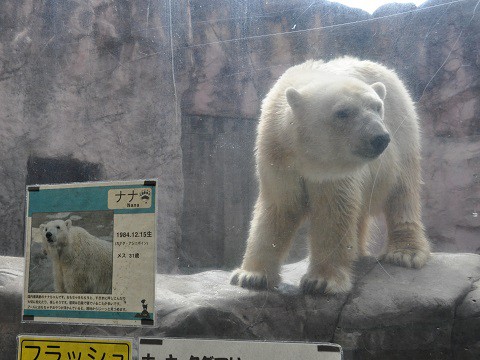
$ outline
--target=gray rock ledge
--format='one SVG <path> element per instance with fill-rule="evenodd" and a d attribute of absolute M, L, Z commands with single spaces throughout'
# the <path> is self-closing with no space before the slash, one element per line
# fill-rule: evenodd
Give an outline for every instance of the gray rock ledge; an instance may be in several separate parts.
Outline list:
<path fill-rule="evenodd" d="M 15 353 L 15 336 L 19 333 L 137 336 L 151 336 L 302 341 L 328 341 L 338 343 L 345 349 L 345 359 L 480 359 L 480 256 L 473 254 L 459 254 L 437 253 L 422 270 L 412 270 L 378 262 L 373 258 L 364 258 L 356 264 L 356 282 L 353 291 L 347 295 L 331 297 L 305 296 L 299 292 L 298 283 L 307 266 L 306 260 L 284 266 L 282 284 L 274 291 L 251 291 L 229 285 L 230 272 L 217 270 L 190 275 L 157 275 L 157 304 L 158 328 L 150 329 L 42 324 L 20 324 L 23 258 L 0 257 L 0 303 L 6 305 L 0 316 L 0 333 L 4 334 L 0 343 L 0 348 Z"/>

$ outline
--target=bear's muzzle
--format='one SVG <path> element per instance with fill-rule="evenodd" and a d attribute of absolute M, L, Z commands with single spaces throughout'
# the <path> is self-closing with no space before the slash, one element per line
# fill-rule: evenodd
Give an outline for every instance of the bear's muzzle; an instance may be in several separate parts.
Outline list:
<path fill-rule="evenodd" d="M 354 154 L 362 158 L 367 160 L 371 160 L 375 159 L 385 151 L 389 144 L 391 139 L 388 132 L 381 132 L 369 137 L 364 138 L 357 148 L 353 152 Z"/>
<path fill-rule="evenodd" d="M 370 145 L 375 158 L 376 157 L 379 156 L 387 147 L 390 141 L 390 136 L 388 133 L 384 133 L 386 134 L 379 135 L 375 137 L 370 141 Z"/>
<path fill-rule="evenodd" d="M 53 242 L 53 234 L 51 232 L 47 232 L 45 236 L 46 236 L 48 242 L 51 243 Z"/>

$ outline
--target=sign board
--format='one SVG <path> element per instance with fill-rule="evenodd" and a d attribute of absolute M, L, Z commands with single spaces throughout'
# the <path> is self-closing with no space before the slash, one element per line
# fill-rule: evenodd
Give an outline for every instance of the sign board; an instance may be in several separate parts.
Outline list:
<path fill-rule="evenodd" d="M 27 187 L 26 237 L 25 256 L 26 265 L 22 321 L 60 322 L 107 325 L 154 325 L 155 315 L 156 231 L 156 181 L 142 180 L 136 181 L 99 182 L 32 186 Z"/>
<path fill-rule="evenodd" d="M 132 341 L 127 339 L 121 339 L 73 337 L 51 337 L 22 335 L 18 337 L 18 360 L 33 360 L 52 359 L 79 360 L 83 359 L 114 360 L 130 360 L 132 357 Z"/>
<path fill-rule="evenodd" d="M 256 360 L 260 359 L 267 360 L 294 360 L 298 359 L 307 360 L 342 360 L 342 351 L 339 345 L 324 343 L 318 343 L 272 342 L 242 341 L 219 340 L 163 339 L 143 338 L 139 340 L 139 360 Z"/>

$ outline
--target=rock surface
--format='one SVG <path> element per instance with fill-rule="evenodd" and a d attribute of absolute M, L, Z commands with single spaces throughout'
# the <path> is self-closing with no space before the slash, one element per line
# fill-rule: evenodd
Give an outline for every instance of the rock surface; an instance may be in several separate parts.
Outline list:
<path fill-rule="evenodd" d="M 473 254 L 446 254 L 436 253 L 422 270 L 413 270 L 380 263 L 373 258 L 364 258 L 356 266 L 356 283 L 351 294 L 334 297 L 320 297 L 304 296 L 299 292 L 298 283 L 307 266 L 305 261 L 284 266 L 282 283 L 276 291 L 250 291 L 229 285 L 229 272 L 217 270 L 190 275 L 157 275 L 157 311 L 158 323 L 156 329 L 142 329 L 62 325 L 20 324 L 22 276 L 22 258 L 0 258 L 0 301 L 2 308 L 0 315 L 1 348 L 11 355 L 15 353 L 15 338 L 18 333 L 61 334 L 141 336 L 241 339 L 308 341 L 329 341 L 342 345 L 347 359 L 390 359 L 394 358 L 425 359 L 474 359 L 480 357 L 480 340 L 477 333 L 480 328 L 480 256 Z"/>

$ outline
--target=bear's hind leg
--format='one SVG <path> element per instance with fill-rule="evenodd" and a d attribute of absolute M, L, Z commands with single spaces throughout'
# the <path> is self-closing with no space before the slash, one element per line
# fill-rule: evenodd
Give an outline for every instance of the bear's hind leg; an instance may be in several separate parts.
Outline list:
<path fill-rule="evenodd" d="M 424 266 L 430 255 L 430 248 L 421 219 L 421 212 L 420 199 L 418 191 L 418 185 L 413 184 L 412 186 L 397 186 L 392 192 L 385 206 L 385 214 L 388 231 L 388 242 L 385 254 L 381 257 L 386 261 L 398 265 L 411 268 L 420 268 Z"/>
<path fill-rule="evenodd" d="M 245 288 L 256 289 L 270 289 L 276 286 L 280 280 L 280 267 L 288 252 L 294 232 L 304 217 L 303 210 L 300 205 L 293 206 L 279 205 L 264 199 L 260 193 L 255 207 L 245 254 L 241 268 L 234 271 L 230 281 L 232 285 L 238 285 Z"/>
<path fill-rule="evenodd" d="M 370 237 L 370 224 L 371 220 L 369 215 L 367 214 L 363 214 L 358 222 L 358 230 L 357 232 L 359 248 L 359 255 L 362 256 L 366 256 L 370 255 L 368 248 Z"/>

